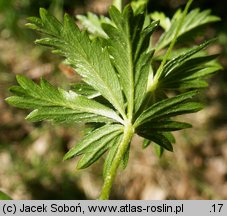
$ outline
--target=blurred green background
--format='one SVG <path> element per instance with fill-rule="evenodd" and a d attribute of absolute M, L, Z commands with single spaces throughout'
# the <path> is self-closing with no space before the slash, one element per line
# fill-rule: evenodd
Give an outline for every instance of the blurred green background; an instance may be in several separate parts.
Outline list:
<path fill-rule="evenodd" d="M 98 197 L 102 182 L 102 168 L 103 158 L 88 169 L 79 171 L 75 169 L 76 159 L 64 162 L 62 160 L 63 156 L 80 138 L 83 134 L 81 129 L 84 125 L 54 125 L 47 122 L 31 123 L 23 119 L 29 112 L 11 107 L 3 99 L 10 95 L 8 88 L 16 83 L 15 74 L 23 74 L 35 80 L 43 76 L 55 85 L 65 86 L 78 80 L 78 76 L 74 74 L 71 69 L 61 63 L 62 59 L 52 54 L 48 49 L 34 45 L 34 41 L 39 35 L 25 28 L 26 18 L 30 16 L 38 16 L 38 11 L 40 7 L 46 8 L 60 20 L 65 11 L 73 16 L 91 11 L 97 14 L 107 15 L 108 6 L 113 2 L 109 0 L 10 0 L 0 0 L 0 133 L 0 190 L 5 192 L 15 199 L 94 199 Z M 219 59 L 224 69 L 210 79 L 210 86 L 208 90 L 204 91 L 205 95 L 201 100 L 207 105 L 205 109 L 195 114 L 181 117 L 192 123 L 194 128 L 175 133 L 177 142 L 173 153 L 165 153 L 162 159 L 155 157 L 152 147 L 142 151 L 140 138 L 134 137 L 128 168 L 118 176 L 113 188 L 112 199 L 227 199 L 227 72 L 227 18 L 223 1 L 203 0 L 196 0 L 191 8 L 212 9 L 213 14 L 221 17 L 222 21 L 208 26 L 204 31 L 204 37 L 217 37 L 219 42 L 209 48 L 209 52 L 220 52 Z M 171 17 L 178 7 L 183 7 L 185 0 L 150 0 L 148 7 L 148 11 L 162 11 Z"/>

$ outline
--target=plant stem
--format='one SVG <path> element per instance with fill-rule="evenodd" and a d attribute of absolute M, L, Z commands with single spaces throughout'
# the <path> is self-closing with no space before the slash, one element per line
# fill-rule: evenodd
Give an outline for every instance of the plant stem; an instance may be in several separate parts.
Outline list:
<path fill-rule="evenodd" d="M 110 199 L 109 198 L 109 196 L 112 185 L 117 172 L 117 170 L 124 155 L 131 141 L 132 137 L 134 133 L 134 129 L 131 123 L 129 123 L 125 125 L 124 134 L 123 138 L 119 146 L 115 157 L 113 161 L 112 165 L 108 174 L 106 175 L 102 189 L 101 195 L 100 195 L 99 199 L 104 200 Z"/>

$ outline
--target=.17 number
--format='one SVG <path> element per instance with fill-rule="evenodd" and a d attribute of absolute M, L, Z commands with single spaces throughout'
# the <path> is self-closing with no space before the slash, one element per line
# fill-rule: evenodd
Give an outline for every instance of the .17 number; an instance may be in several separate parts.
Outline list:
<path fill-rule="evenodd" d="M 221 210 L 223 206 L 223 204 L 214 204 L 212 205 L 213 211 L 214 212 L 221 212 Z"/>

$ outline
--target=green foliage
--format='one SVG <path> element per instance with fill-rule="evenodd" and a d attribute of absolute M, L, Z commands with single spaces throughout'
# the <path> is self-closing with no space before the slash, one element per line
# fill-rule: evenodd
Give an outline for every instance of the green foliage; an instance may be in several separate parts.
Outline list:
<path fill-rule="evenodd" d="M 221 69 L 220 65 L 212 62 L 218 55 L 212 55 L 208 56 L 200 55 L 192 57 L 201 50 L 207 47 L 213 40 L 210 40 L 200 45 L 190 49 L 184 53 L 177 56 L 166 63 L 162 70 L 159 80 L 162 80 L 160 85 L 164 88 L 172 89 L 176 89 L 180 88 L 183 89 L 202 88 L 207 86 L 207 82 L 204 79 L 204 77 L 217 71 Z M 184 72 L 182 75 L 182 70 Z"/>
<path fill-rule="evenodd" d="M 28 115 L 27 119 L 34 121 L 38 121 L 46 119 L 48 120 L 52 120 L 56 122 L 90 122 L 103 122 L 107 123 L 112 122 L 122 122 L 122 120 L 113 110 L 108 107 L 86 97 L 82 95 L 79 95 L 72 91 L 66 91 L 62 89 L 58 89 L 54 87 L 45 80 L 41 79 L 40 85 L 35 84 L 34 82 L 27 78 L 23 76 L 18 75 L 17 80 L 20 86 L 15 86 L 10 89 L 15 95 L 10 97 L 6 99 L 8 103 L 20 108 L 25 108 L 36 109 Z"/>
<path fill-rule="evenodd" d="M 64 18 L 64 23 L 62 24 L 54 17 L 49 14 L 46 10 L 40 8 L 40 15 L 41 19 L 37 18 L 30 18 L 31 23 L 29 26 L 38 30 L 48 35 L 48 37 L 36 41 L 36 43 L 44 45 L 51 46 L 55 48 L 54 52 L 64 56 L 69 64 L 73 66 L 76 70 L 82 77 L 84 81 L 97 90 L 108 100 L 112 103 L 115 108 L 122 114 L 124 106 L 123 100 L 123 96 L 121 90 L 119 81 L 110 60 L 109 55 L 107 49 L 103 49 L 100 41 L 91 41 L 86 33 L 86 32 L 81 33 L 79 29 L 75 24 L 73 20 L 66 14 Z M 98 64 L 99 59 L 103 60 Z"/>
<path fill-rule="evenodd" d="M 187 15 L 187 11 L 191 2 L 190 0 L 184 12 L 178 11 L 168 27 L 161 19 L 161 24 L 166 29 L 156 46 L 151 46 L 151 38 L 153 33 L 159 25 L 159 21 L 147 23 L 148 17 L 145 12 L 140 12 L 144 5 L 132 8 L 130 4 L 125 7 L 122 12 L 113 6 L 109 10 L 110 19 L 101 20 L 96 16 L 88 14 L 88 18 L 79 17 L 83 24 L 89 21 L 85 26 L 95 37 L 90 37 L 86 31 L 81 31 L 72 19 L 66 14 L 62 23 L 44 9 L 40 9 L 40 18 L 34 17 L 29 18 L 30 23 L 26 25 L 42 33 L 43 37 L 35 43 L 53 48 L 53 52 L 64 56 L 67 63 L 73 67 L 82 78 L 83 82 L 72 85 L 72 90 L 68 91 L 53 86 L 42 78 L 39 85 L 23 76 L 17 76 L 18 86 L 11 87 L 11 91 L 14 95 L 5 100 L 14 106 L 33 110 L 26 118 L 33 121 L 50 120 L 56 122 L 85 122 L 93 125 L 92 130 L 84 136 L 80 142 L 65 155 L 64 160 L 82 155 L 77 165 L 78 169 L 86 168 L 107 152 L 103 170 L 104 184 L 100 199 L 108 198 L 111 186 L 119 166 L 125 168 L 128 162 L 132 137 L 135 133 L 144 138 L 143 148 L 147 148 L 151 142 L 155 143 L 155 150 L 160 157 L 164 150 L 173 151 L 172 143 L 176 142 L 171 132 L 191 127 L 188 123 L 174 121 L 171 117 L 199 111 L 203 106 L 199 103 L 191 101 L 198 93 L 197 89 L 205 87 L 208 83 L 203 79 L 221 68 L 219 64 L 215 61 L 216 55 L 208 55 L 202 51 L 214 41 L 208 41 L 192 48 L 187 48 L 172 58 L 171 54 L 176 40 L 193 29 L 209 22 L 217 21 L 219 19 L 209 15 L 209 12 L 200 12 L 196 9 Z M 169 49 L 158 67 L 157 66 L 156 52 L 170 44 Z M 178 90 L 184 89 L 185 92 L 169 98 L 167 90 Z M 196 22 L 195 16 L 204 21 Z"/>
<path fill-rule="evenodd" d="M 120 80 L 122 88 L 127 100 L 128 106 L 128 114 L 132 116 L 133 110 L 138 110 L 143 100 L 146 93 L 146 88 L 143 87 L 146 86 L 152 56 L 154 51 L 148 51 L 148 47 L 151 34 L 152 34 L 158 25 L 158 22 L 151 23 L 149 26 L 144 29 L 140 28 L 142 27 L 144 22 L 144 16 L 140 14 L 138 15 L 134 15 L 131 6 L 128 5 L 121 14 L 115 7 L 111 7 L 109 11 L 111 19 L 114 23 L 116 27 L 107 24 L 103 24 L 103 28 L 109 37 L 106 42 L 110 54 L 113 58 L 113 64 L 121 78 Z"/>
<path fill-rule="evenodd" d="M 4 192 L 0 191 L 0 200 L 12 200 L 12 198 L 6 194 Z"/>
<path fill-rule="evenodd" d="M 201 27 L 202 26 L 209 23 L 214 22 L 220 21 L 220 18 L 212 15 L 210 15 L 211 10 L 207 10 L 200 12 L 200 10 L 198 9 L 194 9 L 188 13 L 184 19 L 183 25 L 181 27 L 180 31 L 178 35 L 179 38 L 190 34 L 190 36 L 196 35 L 194 30 L 198 29 L 199 31 Z M 158 14 L 157 12 L 153 14 L 151 14 L 151 18 L 157 19 L 157 15 L 161 20 L 159 21 L 163 24 L 161 26 L 164 28 L 165 32 L 164 32 L 155 46 L 157 51 L 165 47 L 170 44 L 174 37 L 174 34 L 180 21 L 181 21 L 183 14 L 182 10 L 178 10 L 174 15 L 172 19 L 167 18 L 163 13 Z"/>
<path fill-rule="evenodd" d="M 113 124 L 115 125 L 105 125 L 91 132 L 87 135 L 73 148 L 65 155 L 64 159 L 66 160 L 74 156 L 77 156 L 83 154 L 85 155 L 79 160 L 77 167 L 80 168 L 85 168 L 92 164 L 94 162 L 100 157 L 110 148 L 115 144 L 116 144 L 116 140 L 123 134 L 123 126 L 118 124 Z"/>

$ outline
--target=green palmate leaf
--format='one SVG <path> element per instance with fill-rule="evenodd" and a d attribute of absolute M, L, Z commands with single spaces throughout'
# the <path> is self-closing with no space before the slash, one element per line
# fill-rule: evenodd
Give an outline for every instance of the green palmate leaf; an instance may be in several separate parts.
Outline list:
<path fill-rule="evenodd" d="M 173 51 L 177 40 L 181 39 L 202 25 L 219 20 L 218 18 L 210 15 L 209 11 L 201 12 L 197 9 L 187 14 L 192 0 L 189 0 L 183 12 L 178 11 L 171 21 L 161 13 L 149 15 L 144 11 L 148 0 L 134 1 L 122 10 L 122 1 L 114 1 L 120 10 L 113 6 L 109 10 L 110 18 L 99 17 L 91 13 L 86 16 L 78 16 L 84 28 L 90 32 L 81 31 L 72 19 L 66 14 L 62 23 L 52 16 L 44 9 L 40 9 L 40 18 L 32 17 L 28 26 L 45 34 L 36 43 L 53 48 L 53 52 L 64 56 L 66 63 L 73 67 L 82 78 L 82 82 L 71 85 L 71 90 L 67 91 L 60 88 L 56 88 L 42 78 L 39 85 L 23 76 L 17 76 L 18 86 L 13 86 L 10 90 L 15 95 L 7 98 L 7 102 L 17 107 L 33 110 L 26 118 L 33 121 L 50 120 L 56 122 L 85 122 L 88 127 L 81 141 L 64 155 L 64 160 L 77 156 L 81 156 L 77 165 L 78 169 L 86 168 L 99 159 L 102 155 L 106 154 L 103 172 L 104 182 L 100 199 L 107 199 L 116 174 L 119 167 L 125 168 L 128 162 L 131 142 L 133 135 L 137 134 L 144 138 L 144 149 L 152 143 L 157 155 L 161 156 L 165 150 L 173 151 L 174 137 L 171 132 L 192 127 L 188 123 L 174 121 L 172 117 L 183 114 L 196 112 L 203 108 L 201 104 L 190 101 L 199 91 L 191 91 L 168 98 L 166 90 L 182 88 L 186 91 L 207 86 L 205 78 L 222 67 L 214 60 L 218 55 L 207 55 L 203 50 L 213 41 L 208 41 L 193 48 L 181 47 L 180 52 Z M 165 30 L 155 47 L 151 45 L 151 35 L 159 25 L 159 21 L 150 22 L 150 16 L 155 19 L 160 18 L 160 24 Z M 161 57 L 160 49 L 164 48 L 169 45 L 165 56 Z"/>
<path fill-rule="evenodd" d="M 190 12 L 187 15 L 180 30 L 178 37 L 185 35 L 186 33 L 189 34 L 193 30 L 204 25 L 208 23 L 220 21 L 220 18 L 212 15 L 210 15 L 210 10 L 206 10 L 201 12 L 200 11 L 199 9 L 195 9 Z M 167 46 L 173 40 L 174 34 L 181 19 L 182 13 L 179 9 L 174 15 L 171 21 L 171 23 L 161 37 L 156 45 L 156 49 L 159 50 Z"/>
<path fill-rule="evenodd" d="M 204 64 L 202 64 L 197 67 L 189 69 L 182 70 L 180 68 L 176 70 L 176 74 L 173 74 L 166 77 L 160 85 L 160 88 L 173 89 L 193 89 L 203 88 L 208 86 L 207 82 L 203 79 L 209 75 L 210 75 L 221 69 L 222 69 L 222 67 L 214 62 L 210 63 Z"/>
<path fill-rule="evenodd" d="M 155 119 L 164 119 L 168 117 L 174 116 L 182 114 L 195 112 L 200 110 L 202 107 L 202 105 L 198 103 L 189 102 L 185 102 L 190 99 L 198 93 L 197 91 L 189 91 L 191 92 L 184 93 L 179 95 L 172 98 L 165 99 L 161 101 L 156 103 L 146 110 L 139 116 L 134 124 L 135 127 L 139 127 L 138 126 Z"/>
<path fill-rule="evenodd" d="M 154 148 L 157 150 L 158 156 L 161 156 L 164 150 L 162 148 L 172 151 L 172 147 L 171 143 L 174 143 L 175 140 L 171 133 L 167 132 L 170 131 L 175 131 L 189 128 L 192 126 L 190 124 L 186 123 L 179 122 L 167 120 L 162 120 L 164 121 L 151 121 L 144 124 L 143 124 L 137 128 L 136 133 L 141 136 L 145 138 L 144 142 L 143 143 L 143 148 L 145 148 L 150 144 L 152 140 L 154 142 L 161 147 L 159 147 Z"/>
<path fill-rule="evenodd" d="M 221 69 L 221 66 L 214 61 L 213 61 L 218 55 L 202 56 L 198 55 L 197 57 L 192 57 L 196 54 L 201 50 L 208 46 L 212 41 L 212 40 L 204 43 L 196 47 L 191 49 L 184 53 L 176 57 L 165 64 L 162 71 L 159 79 L 161 80 L 159 84 L 159 88 L 197 88 L 201 88 L 206 87 L 206 83 L 203 79 L 207 76 Z"/>
<path fill-rule="evenodd" d="M 71 91 L 67 92 L 62 89 L 58 89 L 53 86 L 43 79 L 41 80 L 40 85 L 35 84 L 34 82 L 23 76 L 17 76 L 17 80 L 20 85 L 12 88 L 12 90 L 17 96 L 12 96 L 6 99 L 8 103 L 12 104 L 14 106 L 22 108 L 31 109 L 35 109 L 27 118 L 34 121 L 39 121 L 44 119 L 53 120 L 58 122 L 79 121 L 96 122 L 111 122 L 115 121 L 122 122 L 121 118 L 111 109 L 93 100 L 87 98 L 83 96 L 77 94 Z"/>
<path fill-rule="evenodd" d="M 128 102 L 128 114 L 132 116 L 134 108 L 137 110 L 141 103 L 146 92 L 146 88 L 148 75 L 150 68 L 150 64 L 153 53 L 153 51 L 147 52 L 151 35 L 158 25 L 158 22 L 155 22 L 148 26 L 147 28 L 143 29 L 144 15 L 139 14 L 138 16 L 134 14 L 130 5 L 128 5 L 121 14 L 115 7 L 111 7 L 110 11 L 110 16 L 114 23 L 116 27 L 110 25 L 104 24 L 103 28 L 109 37 L 107 40 L 108 49 L 110 54 L 113 58 L 113 63 L 118 73 L 121 78 L 120 81 L 124 91 L 126 97 Z"/>
<path fill-rule="evenodd" d="M 64 156 L 64 160 L 68 159 L 72 157 L 84 154 L 84 155 L 80 160 L 78 163 L 77 167 L 80 169 L 85 168 L 93 163 L 100 157 L 110 148 L 114 145 L 116 140 L 120 137 L 123 132 L 123 127 L 124 126 L 115 124 L 116 125 L 106 125 L 99 128 L 93 131 L 88 134 L 73 148 Z"/>
<path fill-rule="evenodd" d="M 165 79 L 163 78 L 170 74 L 175 70 L 174 69 L 178 68 L 194 55 L 200 51 L 201 50 L 205 48 L 211 43 L 214 41 L 212 40 L 210 40 L 200 45 L 188 50 L 188 51 L 178 56 L 173 59 L 172 59 L 165 64 L 161 72 L 160 79 Z M 213 59 L 211 58 L 212 59 L 207 59 L 203 61 L 208 61 Z M 194 65 L 195 64 L 191 64 L 192 68 Z M 198 58 L 197 60 L 199 61 Z M 193 62 L 196 63 L 198 62 Z M 196 64 L 195 66 L 197 66 Z"/>
<path fill-rule="evenodd" d="M 167 62 L 162 69 L 160 79 L 162 79 L 170 74 L 174 73 L 175 70 L 181 66 L 186 64 L 186 66 L 190 67 L 189 69 L 196 67 L 199 64 L 210 61 L 217 57 L 218 56 L 204 56 L 195 58 L 192 60 L 189 58 L 191 57 L 200 51 L 205 48 L 215 40 L 210 40 L 206 42 L 195 47 Z M 193 61 L 193 65 L 192 62 L 189 61 Z"/>
<path fill-rule="evenodd" d="M 97 141 L 93 143 L 94 144 L 90 146 L 79 161 L 77 165 L 77 168 L 80 169 L 86 168 L 92 164 L 96 161 L 110 148 L 115 144 L 115 142 L 120 136 L 119 132 L 116 132 L 109 135 L 109 136 L 104 138 L 98 142 Z"/>
<path fill-rule="evenodd" d="M 104 125 L 104 126 L 94 130 L 86 135 L 81 141 L 64 156 L 64 160 L 66 160 L 74 156 L 77 156 L 86 152 L 83 152 L 92 144 L 95 142 L 107 137 L 108 137 L 108 135 L 114 132 L 117 132 L 122 133 L 122 129 L 123 127 L 122 125 L 114 124 L 112 125 Z"/>
<path fill-rule="evenodd" d="M 106 99 L 110 101 L 117 110 L 124 116 L 124 103 L 120 85 L 117 75 L 114 70 L 111 64 L 109 56 L 107 50 L 102 48 L 101 42 L 97 40 L 93 41 L 90 40 L 86 32 L 81 32 L 72 19 L 66 14 L 64 18 L 64 23 L 62 24 L 58 22 L 55 18 L 48 14 L 46 10 L 40 9 L 40 15 L 41 19 L 28 19 L 31 23 L 33 28 L 40 30 L 47 35 L 47 37 L 36 41 L 38 43 L 42 45 L 49 46 L 54 48 L 56 53 L 58 53 L 66 57 L 67 62 L 74 67 L 77 72 L 82 76 L 83 80 L 103 95 Z M 49 25 L 53 25 L 53 27 L 49 28 Z"/>
<path fill-rule="evenodd" d="M 172 143 L 176 142 L 173 136 L 169 131 L 175 131 L 189 128 L 192 126 L 190 124 L 186 123 L 179 122 L 167 120 L 162 120 L 164 121 L 151 121 L 144 124 L 143 124 L 137 128 L 136 133 L 141 136 L 145 138 L 143 144 L 143 148 L 146 148 L 152 141 L 156 143 L 158 146 L 155 145 L 155 149 L 156 153 L 160 158 L 164 151 L 164 149 L 171 151 L 172 151 L 172 147 L 171 143 Z"/>

